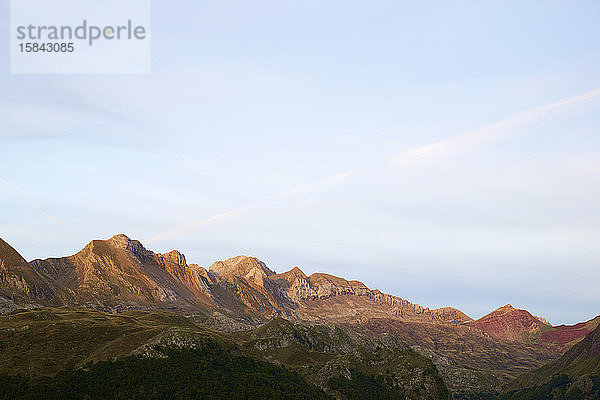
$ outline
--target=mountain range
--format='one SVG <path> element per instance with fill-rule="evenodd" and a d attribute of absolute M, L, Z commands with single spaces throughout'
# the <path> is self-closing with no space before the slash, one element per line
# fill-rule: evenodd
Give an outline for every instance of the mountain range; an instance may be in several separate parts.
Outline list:
<path fill-rule="evenodd" d="M 171 311 L 209 329 L 225 332 L 247 332 L 258 329 L 271 321 L 282 319 L 298 323 L 337 327 L 373 340 L 383 334 L 390 334 L 417 353 L 433 362 L 455 398 L 475 398 L 473 393 L 496 393 L 503 390 L 522 374 L 530 372 L 566 355 L 598 327 L 600 317 L 574 325 L 553 326 L 541 318 L 507 304 L 475 321 L 458 309 L 450 307 L 431 309 L 402 298 L 372 289 L 360 282 L 322 273 L 306 276 L 298 266 L 278 274 L 257 258 L 240 256 L 214 262 L 208 269 L 187 262 L 185 256 L 176 250 L 163 254 L 148 250 L 138 241 L 119 234 L 107 240 L 94 240 L 73 256 L 27 261 L 13 248 L 0 238 L 0 311 L 5 314 L 20 309 L 68 307 L 91 309 L 112 314 L 137 311 L 152 312 Z"/>

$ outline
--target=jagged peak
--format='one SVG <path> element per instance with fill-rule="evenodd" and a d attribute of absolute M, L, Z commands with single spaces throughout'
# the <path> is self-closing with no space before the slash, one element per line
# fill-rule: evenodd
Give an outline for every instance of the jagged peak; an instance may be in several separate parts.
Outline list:
<path fill-rule="evenodd" d="M 266 276 L 276 275 L 274 274 L 276 273 L 268 268 L 265 263 L 254 257 L 241 255 L 221 261 L 214 262 L 209 268 L 209 270 L 220 275 L 229 274 L 239 276 L 246 276 L 251 270 L 258 269 Z"/>
<path fill-rule="evenodd" d="M 528 311 L 525 309 L 517 308 L 510 304 L 507 304 L 491 312 L 490 315 L 493 314 L 527 314 L 531 316 L 531 317 L 539 320 L 539 318 L 534 316 Z"/>
<path fill-rule="evenodd" d="M 534 318 L 535 318 L 539 321 L 545 325 L 550 326 L 552 326 L 552 324 L 550 323 L 544 318 L 540 316 L 535 316 L 534 314 Z"/>
<path fill-rule="evenodd" d="M 149 256 L 153 253 L 145 248 L 140 241 L 132 239 L 122 233 L 114 236 L 107 240 L 106 242 L 113 247 L 128 251 L 139 257 Z M 172 264 L 184 266 L 187 266 L 185 255 L 177 250 L 170 250 L 172 251 L 162 254 L 157 252 L 156 256 L 160 257 L 163 261 Z"/>
<path fill-rule="evenodd" d="M 307 276 L 300 268 L 296 267 L 295 267 L 290 270 L 282 273 L 276 274 L 272 276 L 275 279 L 279 278 L 283 278 L 292 281 L 298 278 L 307 278 Z"/>
<path fill-rule="evenodd" d="M 269 276 L 270 279 L 279 280 L 277 279 L 282 279 L 287 280 L 289 284 L 293 284 L 296 280 L 301 279 L 306 279 L 307 277 L 300 268 L 296 267 L 295 267 L 290 270 L 282 273 Z"/>
<path fill-rule="evenodd" d="M 466 314 L 460 310 L 453 307 L 447 306 L 439 308 L 430 310 L 432 315 L 443 317 L 449 317 L 459 322 L 469 322 L 474 320 Z"/>
<path fill-rule="evenodd" d="M 201 272 L 202 274 L 203 275 L 208 277 L 209 275 L 208 270 L 203 266 L 199 265 L 195 263 L 191 263 L 193 264 L 188 264 L 188 267 L 193 270 Z"/>
<path fill-rule="evenodd" d="M 529 312 L 527 310 L 523 309 L 516 308 L 510 304 L 505 304 L 507 305 L 502 306 L 478 319 L 477 321 L 484 321 L 493 319 L 498 318 L 502 318 L 515 316 L 519 316 L 522 318 L 529 318 L 538 322 L 543 323 L 540 319 L 534 316 Z"/>
<path fill-rule="evenodd" d="M 498 314 L 502 314 L 511 313 L 517 311 L 523 311 L 525 310 L 521 310 L 514 307 L 510 304 L 506 304 L 506 305 L 500 307 L 494 310 L 487 315 Z"/>
<path fill-rule="evenodd" d="M 159 258 L 160 257 L 167 263 L 178 265 L 185 266 L 187 265 L 185 257 L 185 255 L 176 250 L 173 250 L 169 252 L 164 254 L 158 254 Z"/>
<path fill-rule="evenodd" d="M 326 281 L 334 285 L 341 285 L 346 286 L 346 285 L 354 287 L 360 287 L 365 289 L 369 289 L 365 284 L 360 281 L 356 280 L 347 280 L 344 278 L 329 274 L 325 273 L 312 273 L 308 278 L 310 282 L 315 284 Z"/>
<path fill-rule="evenodd" d="M 128 242 L 132 240 L 126 235 L 122 233 L 120 233 L 113 236 L 108 240 L 111 242 L 121 242 L 123 241 Z"/>
<path fill-rule="evenodd" d="M 128 249 L 133 246 L 138 247 L 136 246 L 144 247 L 139 241 L 130 239 L 128 236 L 123 233 L 118 233 L 120 234 L 115 235 L 106 241 L 109 244 L 115 247 L 122 249 Z"/>
<path fill-rule="evenodd" d="M 296 266 L 297 267 L 292 268 L 288 273 L 303 277 L 306 277 L 306 275 L 300 268 Z"/>
<path fill-rule="evenodd" d="M 126 235 L 121 233 L 113 236 L 109 239 L 104 241 L 99 241 L 105 243 L 114 248 L 119 249 L 125 250 L 138 257 L 145 257 L 153 253 L 148 250 L 142 245 L 140 241 L 131 239 Z M 87 247 L 91 245 L 93 248 L 94 241 L 92 241 Z"/>
<path fill-rule="evenodd" d="M 254 259 L 258 260 L 257 258 L 249 256 L 243 255 L 238 255 L 224 260 L 225 263 L 232 264 L 236 264 L 245 260 L 250 259 Z"/>

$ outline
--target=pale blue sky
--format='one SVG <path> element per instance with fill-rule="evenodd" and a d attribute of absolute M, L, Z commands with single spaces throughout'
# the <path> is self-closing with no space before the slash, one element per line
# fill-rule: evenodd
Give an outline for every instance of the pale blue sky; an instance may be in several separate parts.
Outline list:
<path fill-rule="evenodd" d="M 209 265 L 212 261 L 242 254 L 257 256 L 278 272 L 299 265 L 306 273 L 327 272 L 353 279 L 426 306 L 456 306 L 475 318 L 508 302 L 561 324 L 586 320 L 600 313 L 600 89 L 600 4 L 596 1 L 461 1 L 255 1 L 153 1 L 152 75 L 9 75 L 9 2 L 1 0 L 0 19 L 2 66 L 0 82 L 0 235 L 29 259 L 73 254 L 94 238 L 106 238 L 120 232 L 143 241 L 148 248 L 163 252 L 175 248 L 185 253 L 189 262 Z"/>

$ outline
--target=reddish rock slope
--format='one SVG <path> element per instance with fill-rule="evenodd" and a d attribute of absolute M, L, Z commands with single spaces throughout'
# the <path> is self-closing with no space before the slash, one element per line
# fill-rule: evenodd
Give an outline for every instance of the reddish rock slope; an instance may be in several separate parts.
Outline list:
<path fill-rule="evenodd" d="M 511 341 L 521 341 L 526 340 L 537 333 L 541 331 L 542 327 L 549 326 L 531 314 L 525 310 L 515 308 L 509 304 L 507 304 L 477 320 L 469 323 L 471 327 L 484 332 L 497 339 Z"/>

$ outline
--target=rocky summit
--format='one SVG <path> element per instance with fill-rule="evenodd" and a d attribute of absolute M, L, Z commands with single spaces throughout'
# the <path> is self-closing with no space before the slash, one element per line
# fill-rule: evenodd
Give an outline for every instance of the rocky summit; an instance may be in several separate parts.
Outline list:
<path fill-rule="evenodd" d="M 469 323 L 470 326 L 487 333 L 494 338 L 512 341 L 520 341 L 536 334 L 540 332 L 544 326 L 549 326 L 549 324 L 540 319 L 535 317 L 525 310 L 517 309 L 511 305 L 507 304 L 477 320 Z"/>
<path fill-rule="evenodd" d="M 474 393 L 497 393 L 520 374 L 537 368 L 557 358 L 582 340 L 599 325 L 600 317 L 572 326 L 553 326 L 526 311 L 506 305 L 477 320 L 452 307 L 431 309 L 400 297 L 369 288 L 360 281 L 350 280 L 324 273 L 305 274 L 298 266 L 277 274 L 258 258 L 242 255 L 215 262 L 207 269 L 188 262 L 183 254 L 176 250 L 161 254 L 147 249 L 138 241 L 120 234 L 106 240 L 93 240 L 75 255 L 27 262 L 9 245 L 0 239 L 0 310 L 5 313 L 18 309 L 67 306 L 116 313 L 137 310 L 149 312 L 174 312 L 202 326 L 215 330 L 229 332 L 249 331 L 277 318 L 302 323 L 332 326 L 367 337 L 370 343 L 381 335 L 390 335 L 434 363 L 455 398 L 468 398 Z M 268 358 L 274 354 L 262 354 Z"/>

